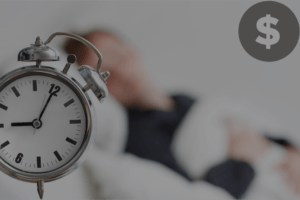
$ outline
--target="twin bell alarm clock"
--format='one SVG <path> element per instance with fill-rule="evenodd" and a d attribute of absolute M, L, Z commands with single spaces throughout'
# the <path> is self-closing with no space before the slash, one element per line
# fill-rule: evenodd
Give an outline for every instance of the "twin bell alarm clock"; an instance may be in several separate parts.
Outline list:
<path fill-rule="evenodd" d="M 48 182 L 56 180 L 65 176 L 75 170 L 83 161 L 86 156 L 88 148 L 92 145 L 96 134 L 96 116 L 94 108 L 86 91 L 91 90 L 101 103 L 108 97 L 108 91 L 106 85 L 106 80 L 109 75 L 108 71 L 100 72 L 102 60 L 101 53 L 89 42 L 83 38 L 73 34 L 61 32 L 58 32 L 51 35 L 46 42 L 43 42 L 40 37 L 37 37 L 36 42 L 29 47 L 20 51 L 18 55 L 18 60 L 25 62 L 34 62 L 33 65 L 22 67 L 12 71 L 3 76 L 0 80 L 0 170 L 11 177 L 23 181 L 37 183 L 38 194 L 42 200 L 44 192 L 44 182 Z M 48 61 L 58 61 L 59 57 L 57 51 L 47 46 L 55 36 L 66 36 L 81 42 L 93 50 L 99 58 L 97 70 L 87 65 L 81 66 L 77 69 L 87 84 L 83 86 L 72 77 L 68 75 L 68 71 L 72 64 L 76 62 L 76 55 L 68 55 L 67 62 L 62 72 L 50 66 L 42 66 L 43 62 Z"/>

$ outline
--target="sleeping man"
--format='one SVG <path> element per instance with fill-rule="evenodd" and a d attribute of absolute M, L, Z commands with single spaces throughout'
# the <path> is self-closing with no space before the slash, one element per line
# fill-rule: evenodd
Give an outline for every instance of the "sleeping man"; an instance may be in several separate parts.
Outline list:
<path fill-rule="evenodd" d="M 95 143 L 83 165 L 70 175 L 56 181 L 45 184 L 45 192 L 44 199 L 172 199 L 182 199 L 229 200 L 242 198 L 252 200 L 291 200 L 300 199 L 300 162 L 299 147 L 286 139 L 283 135 L 286 131 L 272 117 L 253 107 L 244 101 L 225 97 L 214 100 L 202 98 L 198 99 L 183 93 L 173 94 L 167 94 L 153 84 L 143 66 L 141 58 L 135 49 L 110 32 L 97 30 L 83 36 L 96 46 L 102 53 L 104 60 L 102 69 L 112 72 L 107 84 L 111 96 L 102 106 L 94 95 L 89 94 L 98 116 L 98 132 Z M 0 199 L 37 199 L 36 184 L 21 182 L 0 172 Z M 97 56 L 87 48 L 76 41 L 68 40 L 65 46 L 66 51 L 77 56 L 79 65 L 85 64 L 95 67 L 98 60 Z M 7 67 L 13 66 L 20 67 L 25 63 L 11 63 L 11 57 L 8 63 L 2 63 L 1 74 L 12 69 Z M 75 67 L 72 67 L 69 72 L 75 79 L 84 84 Z M 64 66 L 61 62 L 42 63 L 62 70 Z"/>
<path fill-rule="evenodd" d="M 117 146 L 118 151 L 111 151 L 122 157 L 129 157 L 135 160 L 129 166 L 119 161 L 116 165 L 124 165 L 124 168 L 115 169 L 115 173 L 109 174 L 115 178 L 103 175 L 99 175 L 100 187 L 99 192 L 106 197 L 113 198 L 188 199 L 225 199 L 230 198 L 265 199 L 300 199 L 300 156 L 295 144 L 291 143 L 280 135 L 281 130 L 279 126 L 263 113 L 242 102 L 225 97 L 213 102 L 194 98 L 182 93 L 170 95 L 164 92 L 153 84 L 143 66 L 139 55 L 133 47 L 123 41 L 117 36 L 107 31 L 96 30 L 83 36 L 97 47 L 104 57 L 103 70 L 109 70 L 111 74 L 107 84 L 110 93 L 120 105 L 120 109 L 123 113 L 125 133 L 109 145 Z M 97 56 L 89 49 L 77 41 L 68 40 L 65 46 L 66 51 L 70 54 L 75 54 L 79 65 L 87 64 L 95 68 L 98 60 Z M 94 174 L 107 174 L 104 165 L 94 163 Z M 168 172 L 175 176 L 181 183 L 176 185 L 175 181 L 166 181 Z M 101 140 L 100 136 L 97 143 L 100 148 L 107 147 L 107 140 Z M 154 164 L 164 169 L 165 175 L 150 168 Z M 112 117 L 115 122 L 111 123 L 111 127 L 118 122 Z"/>

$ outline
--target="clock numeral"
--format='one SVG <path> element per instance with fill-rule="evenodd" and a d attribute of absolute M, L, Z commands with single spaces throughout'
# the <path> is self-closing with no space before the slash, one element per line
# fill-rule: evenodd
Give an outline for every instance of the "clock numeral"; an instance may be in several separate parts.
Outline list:
<path fill-rule="evenodd" d="M 16 158 L 15 161 L 16 163 L 20 163 L 22 161 L 23 155 L 22 153 L 19 153 Z"/>
<path fill-rule="evenodd" d="M 67 107 L 72 104 L 74 103 L 74 99 L 72 99 L 70 100 L 63 105 L 66 107 Z"/>
<path fill-rule="evenodd" d="M 37 91 L 37 81 L 35 80 L 33 80 L 33 91 Z"/>
<path fill-rule="evenodd" d="M 60 155 L 56 150 L 54 153 L 56 157 L 58 160 L 59 161 L 63 160 L 62 159 Z"/>
<path fill-rule="evenodd" d="M 11 88 L 14 93 L 16 96 L 17 97 L 21 96 L 20 95 L 17 89 L 15 88 L 17 87 L 13 87 Z"/>
<path fill-rule="evenodd" d="M 81 120 L 70 120 L 70 124 L 81 124 Z"/>
<path fill-rule="evenodd" d="M 4 128 L 4 124 L 0 124 L 0 128 Z"/>
<path fill-rule="evenodd" d="M 41 157 L 37 157 L 37 168 L 41 168 Z"/>
<path fill-rule="evenodd" d="M 1 108 L 5 110 L 9 109 L 8 108 L 8 107 L 0 103 L 0 108 Z"/>
<path fill-rule="evenodd" d="M 55 96 L 57 96 L 57 93 L 62 89 L 58 86 L 55 86 L 55 84 L 51 84 L 51 87 L 49 93 Z"/>
<path fill-rule="evenodd" d="M 0 149 L 2 149 L 6 147 L 6 146 L 10 144 L 10 143 L 11 142 L 7 141 L 5 142 L 0 145 Z"/>
<path fill-rule="evenodd" d="M 77 143 L 77 142 L 68 137 L 67 136 L 66 141 L 74 145 L 78 144 Z"/>

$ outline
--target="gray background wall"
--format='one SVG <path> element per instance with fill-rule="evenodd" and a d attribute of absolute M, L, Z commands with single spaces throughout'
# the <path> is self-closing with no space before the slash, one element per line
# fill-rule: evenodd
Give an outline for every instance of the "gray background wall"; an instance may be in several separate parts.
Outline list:
<path fill-rule="evenodd" d="M 254 59 L 245 52 L 240 43 L 238 36 L 238 28 L 239 22 L 244 12 L 257 1 L 202 1 L 184 2 L 156 1 L 152 2 L 134 1 L 123 2 L 119 1 L 85 2 L 33 2 L 0 2 L 0 70 L 1 74 L 18 67 L 25 65 L 16 61 L 18 51 L 34 42 L 36 36 L 41 36 L 45 39 L 52 33 L 58 31 L 77 31 L 83 33 L 97 27 L 107 27 L 118 31 L 141 52 L 148 70 L 156 84 L 169 92 L 181 90 L 208 98 L 213 98 L 225 93 L 246 97 L 256 105 L 275 116 L 287 126 L 289 132 L 286 134 L 300 142 L 300 56 L 300 43 L 296 46 L 295 50 L 287 57 L 282 60 L 271 63 L 262 62 Z M 300 1 L 281 1 L 291 9 L 300 21 Z M 64 40 L 58 38 L 53 41 L 52 47 L 56 47 Z M 63 57 L 61 65 L 65 63 Z"/>

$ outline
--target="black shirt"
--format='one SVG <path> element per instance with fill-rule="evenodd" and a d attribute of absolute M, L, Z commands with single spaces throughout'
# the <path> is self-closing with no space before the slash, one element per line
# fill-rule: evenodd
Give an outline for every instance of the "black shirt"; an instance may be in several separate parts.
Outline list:
<path fill-rule="evenodd" d="M 152 160 L 162 164 L 178 173 L 187 179 L 193 181 L 187 174 L 178 164 L 174 156 L 171 151 L 171 145 L 174 133 L 178 127 L 182 122 L 184 118 L 195 102 L 195 99 L 184 95 L 174 95 L 172 97 L 175 103 L 174 109 L 170 111 L 154 110 L 149 110 L 143 111 L 135 109 L 128 109 L 129 127 L 128 136 L 126 148 L 126 152 L 133 154 L 141 158 Z M 206 174 L 204 180 L 210 183 L 226 190 L 236 198 L 240 198 L 250 184 L 254 176 L 254 172 L 252 168 L 248 163 L 232 160 L 227 160 L 227 161 L 211 168 Z"/>

